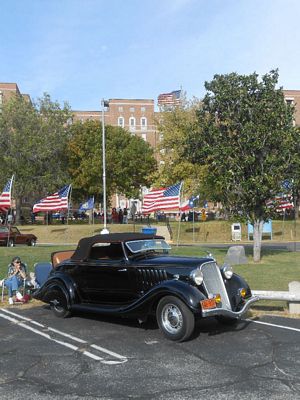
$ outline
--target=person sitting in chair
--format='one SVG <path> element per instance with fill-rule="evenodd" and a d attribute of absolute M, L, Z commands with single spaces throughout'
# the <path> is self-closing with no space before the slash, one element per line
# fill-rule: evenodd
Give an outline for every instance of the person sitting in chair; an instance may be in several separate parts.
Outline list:
<path fill-rule="evenodd" d="M 22 300 L 23 296 L 21 294 L 18 290 L 24 283 L 24 279 L 26 279 L 26 269 L 25 264 L 21 262 L 21 258 L 17 256 L 13 258 L 11 263 L 8 268 L 8 278 L 4 279 L 5 280 L 0 281 L 0 285 L 4 284 L 8 289 L 9 299 L 9 304 L 13 304 L 14 303 L 13 298 L 13 293 L 15 292 L 16 299 L 18 300 Z"/>

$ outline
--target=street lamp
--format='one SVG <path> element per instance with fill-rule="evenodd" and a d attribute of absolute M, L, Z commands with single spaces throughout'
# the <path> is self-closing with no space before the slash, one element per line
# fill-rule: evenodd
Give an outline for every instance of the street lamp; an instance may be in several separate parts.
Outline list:
<path fill-rule="evenodd" d="M 107 229 L 107 225 L 106 194 L 106 160 L 105 139 L 105 129 L 104 112 L 104 108 L 109 106 L 109 102 L 103 99 L 102 99 L 101 103 L 102 107 L 102 156 L 103 176 L 103 207 L 104 221 L 103 219 L 104 226 L 100 233 L 103 234 L 108 234 L 109 230 Z"/>

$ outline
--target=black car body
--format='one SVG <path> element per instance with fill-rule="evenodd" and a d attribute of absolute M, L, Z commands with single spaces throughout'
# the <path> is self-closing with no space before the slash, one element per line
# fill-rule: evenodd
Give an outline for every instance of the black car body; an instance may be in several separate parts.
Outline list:
<path fill-rule="evenodd" d="M 258 298 L 252 296 L 249 286 L 241 277 L 233 273 L 230 266 L 218 267 L 213 257 L 200 258 L 172 256 L 168 254 L 169 246 L 161 236 L 138 233 L 117 233 L 100 235 L 81 239 L 75 251 L 56 252 L 52 254 L 52 263 L 53 267 L 47 280 L 34 294 L 35 298 L 50 304 L 56 316 L 66 317 L 75 311 L 93 312 L 137 318 L 142 321 L 152 314 L 156 315 L 158 324 L 165 336 L 172 340 L 181 341 L 188 339 L 194 330 L 195 319 L 215 316 L 232 323 L 240 318 Z"/>

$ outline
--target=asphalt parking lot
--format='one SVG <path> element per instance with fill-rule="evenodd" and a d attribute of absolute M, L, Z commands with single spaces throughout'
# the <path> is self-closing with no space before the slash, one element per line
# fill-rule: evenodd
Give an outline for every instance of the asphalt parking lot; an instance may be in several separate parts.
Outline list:
<path fill-rule="evenodd" d="M 46 305 L 27 309 L 18 306 L 0 310 L 1 353 L 0 362 L 0 399 L 127 399 L 196 399 L 300 399 L 300 319 L 294 319 L 266 316 L 262 317 L 257 320 L 243 320 L 235 327 L 227 327 L 220 324 L 214 319 L 208 319 L 198 324 L 193 339 L 184 343 L 173 343 L 163 338 L 154 321 L 150 321 L 141 326 L 135 321 L 89 315 L 85 316 L 81 315 L 66 319 L 57 319 Z"/>

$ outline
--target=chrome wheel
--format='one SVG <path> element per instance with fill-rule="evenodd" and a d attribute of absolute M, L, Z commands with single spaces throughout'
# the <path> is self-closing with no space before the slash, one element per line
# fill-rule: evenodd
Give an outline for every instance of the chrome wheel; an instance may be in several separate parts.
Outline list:
<path fill-rule="evenodd" d="M 158 325 L 165 337 L 171 340 L 181 342 L 189 339 L 192 334 L 194 330 L 195 320 L 194 314 L 184 302 L 178 298 L 174 296 L 164 296 L 159 302 L 156 311 L 156 316 Z"/>
<path fill-rule="evenodd" d="M 173 304 L 169 304 L 165 305 L 162 311 L 162 323 L 167 332 L 171 334 L 177 334 L 183 326 L 183 317 L 181 312 L 179 308 Z"/>

